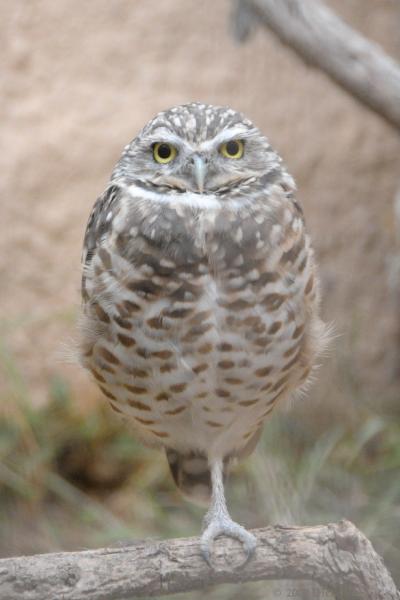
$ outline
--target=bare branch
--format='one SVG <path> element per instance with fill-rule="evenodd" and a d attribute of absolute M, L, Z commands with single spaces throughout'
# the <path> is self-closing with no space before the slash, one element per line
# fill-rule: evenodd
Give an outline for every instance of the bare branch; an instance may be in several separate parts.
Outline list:
<path fill-rule="evenodd" d="M 239 0 L 235 0 L 234 9 L 235 28 L 239 33 L 243 30 L 245 34 L 241 37 L 245 38 L 248 30 L 247 26 L 249 9 L 253 11 L 260 21 L 274 32 L 282 42 L 293 48 L 306 63 L 320 69 L 348 92 L 377 113 L 394 126 L 400 128 L 400 66 L 382 50 L 380 46 L 371 42 L 346 24 L 328 8 L 317 0 Z"/>
<path fill-rule="evenodd" d="M 215 543 L 216 570 L 210 569 L 199 554 L 199 538 L 190 538 L 140 543 L 125 547 L 0 559 L 0 598 L 10 600 L 119 600 L 135 597 L 162 595 L 201 589 L 212 584 L 261 580 L 298 579 L 315 581 L 342 600 L 399 600 L 400 596 L 386 568 L 368 540 L 349 522 L 343 521 L 337 524 L 312 527 L 271 527 L 254 531 L 258 541 L 255 557 L 243 568 L 236 568 L 243 558 L 242 549 L 234 539 L 222 538 Z"/>

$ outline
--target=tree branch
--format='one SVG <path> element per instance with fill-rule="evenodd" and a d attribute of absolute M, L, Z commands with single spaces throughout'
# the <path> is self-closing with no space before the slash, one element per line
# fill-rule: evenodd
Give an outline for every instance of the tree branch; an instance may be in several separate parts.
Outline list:
<path fill-rule="evenodd" d="M 293 48 L 306 63 L 320 69 L 348 92 L 377 113 L 395 127 L 400 128 L 400 67 L 394 60 L 384 53 L 380 46 L 371 42 L 346 24 L 328 8 L 317 0 L 235 0 L 234 24 L 237 34 L 244 39 L 248 36 L 250 29 L 250 22 L 260 21 L 273 31 L 283 43 Z M 249 15 L 253 12 L 253 20 Z"/>
<path fill-rule="evenodd" d="M 342 600 L 399 600 L 400 596 L 386 568 L 368 540 L 349 522 L 343 521 L 337 524 L 312 527 L 270 527 L 254 531 L 258 541 L 255 557 L 243 568 L 236 567 L 244 559 L 239 543 L 229 538 L 220 538 L 215 545 L 216 570 L 209 568 L 200 555 L 198 538 L 190 538 L 140 543 L 122 548 L 110 548 L 78 552 L 47 554 L 23 557 L 0 559 L 0 597 L 9 600 L 119 600 L 135 597 L 162 595 L 201 589 L 212 584 L 261 580 L 298 579 L 315 581 Z"/>

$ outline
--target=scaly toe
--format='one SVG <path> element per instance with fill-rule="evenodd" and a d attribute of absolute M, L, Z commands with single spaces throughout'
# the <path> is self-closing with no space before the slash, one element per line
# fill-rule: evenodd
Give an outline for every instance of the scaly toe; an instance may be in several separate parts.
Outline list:
<path fill-rule="evenodd" d="M 201 537 L 200 543 L 202 556 L 209 566 L 213 567 L 211 560 L 211 554 L 213 542 L 218 536 L 225 535 L 238 540 L 243 543 L 243 547 L 246 557 L 241 566 L 245 565 L 253 555 L 256 547 L 256 537 L 250 533 L 242 526 L 230 519 L 213 520 L 208 524 Z"/>

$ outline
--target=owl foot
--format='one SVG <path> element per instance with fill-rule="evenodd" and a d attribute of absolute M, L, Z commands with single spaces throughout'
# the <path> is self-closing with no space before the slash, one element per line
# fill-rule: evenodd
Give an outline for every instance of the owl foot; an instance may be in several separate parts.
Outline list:
<path fill-rule="evenodd" d="M 214 568 L 211 559 L 211 554 L 213 541 L 219 536 L 224 535 L 238 540 L 242 543 L 246 558 L 240 566 L 244 566 L 253 555 L 256 547 L 256 537 L 250 533 L 242 526 L 232 520 L 228 514 L 216 514 L 210 520 L 209 515 L 206 516 L 205 523 L 206 527 L 201 537 L 200 542 L 201 552 L 203 557 L 210 567 Z"/>

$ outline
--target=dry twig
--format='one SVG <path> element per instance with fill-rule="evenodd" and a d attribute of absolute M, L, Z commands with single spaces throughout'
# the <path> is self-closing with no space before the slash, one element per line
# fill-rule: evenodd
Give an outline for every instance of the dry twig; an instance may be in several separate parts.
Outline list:
<path fill-rule="evenodd" d="M 400 66 L 384 52 L 380 46 L 370 41 L 346 24 L 322 3 L 316 0 L 235 0 L 234 25 L 239 38 L 246 39 L 255 23 L 261 22 L 275 33 L 281 41 L 292 48 L 308 64 L 320 69 L 348 92 L 377 113 L 394 126 L 400 129 Z"/>

